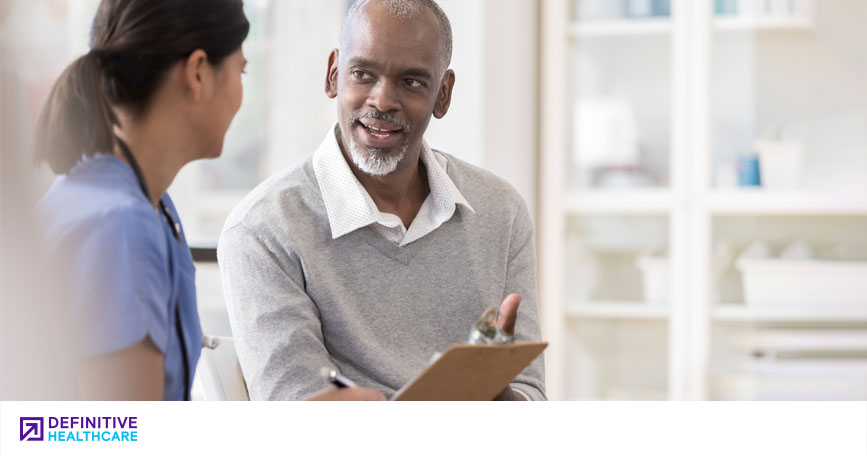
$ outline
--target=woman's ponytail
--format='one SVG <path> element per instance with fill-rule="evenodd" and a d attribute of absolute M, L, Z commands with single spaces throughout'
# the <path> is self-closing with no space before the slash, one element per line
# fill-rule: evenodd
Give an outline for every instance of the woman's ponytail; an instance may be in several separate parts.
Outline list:
<path fill-rule="evenodd" d="M 56 174 L 65 174 L 84 156 L 91 156 L 97 152 L 111 153 L 113 146 L 113 125 L 118 122 L 111 108 L 104 89 L 105 78 L 98 51 L 92 51 L 73 62 L 63 73 L 54 85 L 39 115 L 34 142 L 34 156 L 37 163 L 46 162 Z"/>

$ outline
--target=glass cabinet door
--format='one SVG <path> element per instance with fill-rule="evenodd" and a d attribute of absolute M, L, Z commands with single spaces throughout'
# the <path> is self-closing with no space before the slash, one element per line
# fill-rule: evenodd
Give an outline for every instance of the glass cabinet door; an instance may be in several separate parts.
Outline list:
<path fill-rule="evenodd" d="M 862 45 L 867 41 L 867 3 L 855 0 L 715 2 L 711 66 L 711 189 L 709 203 L 712 230 L 710 295 L 713 302 L 708 395 L 713 399 L 867 399 L 867 287 L 867 168 L 867 59 Z"/>
<path fill-rule="evenodd" d="M 568 181 L 573 189 L 597 189 L 663 187 L 669 184 L 669 159 L 671 144 L 671 7 L 668 1 L 646 0 L 611 1 L 597 0 L 578 0 L 573 2 L 573 21 L 570 30 L 570 96 L 571 162 Z"/>
<path fill-rule="evenodd" d="M 564 151 L 558 171 L 564 173 L 560 190 L 562 233 L 562 270 L 563 378 L 562 393 L 565 399 L 664 399 L 668 397 L 670 269 L 668 255 L 669 250 L 671 203 L 669 199 L 672 137 L 672 26 L 670 2 L 653 0 L 605 1 L 579 0 L 567 2 L 570 13 L 566 35 L 565 61 L 561 70 L 567 73 L 563 105 Z"/>

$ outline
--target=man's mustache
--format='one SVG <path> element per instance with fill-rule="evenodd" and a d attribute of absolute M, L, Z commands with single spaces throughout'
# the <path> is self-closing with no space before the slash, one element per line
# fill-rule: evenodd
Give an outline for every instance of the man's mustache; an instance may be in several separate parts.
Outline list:
<path fill-rule="evenodd" d="M 356 110 L 351 113 L 351 121 L 354 123 L 362 119 L 368 118 L 380 120 L 388 122 L 400 128 L 405 133 L 410 133 L 410 123 L 406 121 L 399 119 L 388 113 L 384 113 L 377 110 L 370 112 L 363 112 L 360 110 Z"/>

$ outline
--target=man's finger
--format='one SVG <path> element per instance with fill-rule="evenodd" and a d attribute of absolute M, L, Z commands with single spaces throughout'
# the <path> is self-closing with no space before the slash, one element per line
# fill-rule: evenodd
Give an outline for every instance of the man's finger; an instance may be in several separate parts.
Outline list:
<path fill-rule="evenodd" d="M 514 335 L 515 326 L 517 318 L 517 312 L 522 298 L 517 294 L 514 293 L 507 296 L 503 301 L 500 306 L 497 321 L 498 326 L 505 332 L 510 335 Z"/>

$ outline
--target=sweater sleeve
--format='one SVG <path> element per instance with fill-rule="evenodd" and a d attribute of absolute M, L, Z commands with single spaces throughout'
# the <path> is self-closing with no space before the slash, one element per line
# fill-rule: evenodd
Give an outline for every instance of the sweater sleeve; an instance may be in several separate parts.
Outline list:
<path fill-rule="evenodd" d="M 540 319 L 537 300 L 536 273 L 536 260 L 532 222 L 525 204 L 521 198 L 516 196 L 518 206 L 512 228 L 505 284 L 502 299 L 512 293 L 518 293 L 522 298 L 518 313 L 515 332 L 515 341 L 533 342 L 542 340 L 540 326 Z M 517 376 L 510 386 L 532 400 L 546 400 L 544 384 L 544 368 L 543 355 L 539 355 L 522 373 Z"/>
<path fill-rule="evenodd" d="M 318 373 L 322 367 L 336 368 L 324 344 L 318 308 L 305 291 L 304 277 L 300 261 L 292 258 L 292 253 L 269 245 L 240 223 L 223 232 L 219 241 L 218 256 L 225 296 L 239 360 L 252 400 L 301 400 L 324 387 Z"/>

